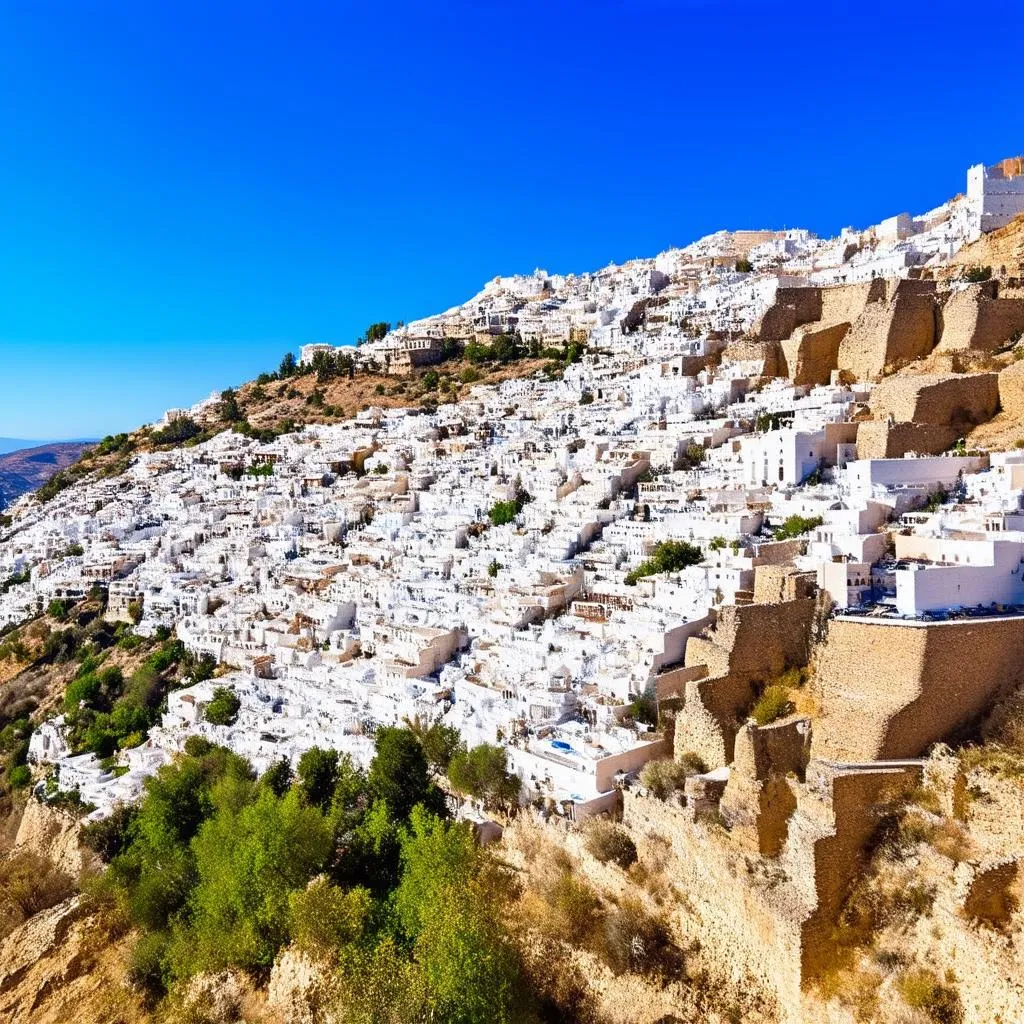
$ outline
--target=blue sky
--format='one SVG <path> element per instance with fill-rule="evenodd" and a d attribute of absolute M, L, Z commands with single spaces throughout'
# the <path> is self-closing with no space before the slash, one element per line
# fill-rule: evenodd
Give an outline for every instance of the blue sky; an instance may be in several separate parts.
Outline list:
<path fill-rule="evenodd" d="M 0 0 L 0 435 L 37 438 L 92 436 L 128 428 L 276 365 L 282 353 L 312 339 L 350 343 L 371 320 L 413 319 L 461 302 L 497 273 L 583 271 L 684 243 L 718 228 L 805 226 L 822 234 L 935 205 L 963 188 L 966 166 L 1024 151 L 1019 55 L 1024 8 L 995 0 L 969 32 L 963 4 L 632 2 L 313 3 Z"/>

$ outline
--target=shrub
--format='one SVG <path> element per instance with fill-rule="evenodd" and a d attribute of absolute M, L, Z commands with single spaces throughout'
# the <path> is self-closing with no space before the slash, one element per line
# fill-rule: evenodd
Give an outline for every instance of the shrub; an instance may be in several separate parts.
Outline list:
<path fill-rule="evenodd" d="M 30 784 L 31 780 L 31 769 L 26 765 L 12 765 L 8 771 L 8 781 L 12 788 L 17 789 L 22 788 Z"/>
<path fill-rule="evenodd" d="M 765 726 L 791 713 L 793 706 L 789 698 L 789 692 L 785 687 L 778 685 L 771 685 L 766 688 L 751 710 L 750 715 L 756 721 L 759 726 Z"/>
<path fill-rule="evenodd" d="M 698 564 L 703 560 L 704 555 L 700 547 L 684 541 L 669 540 L 657 543 L 650 557 L 626 574 L 624 582 L 628 585 L 635 585 L 639 580 L 648 576 L 666 572 L 678 572 L 687 567 Z"/>
<path fill-rule="evenodd" d="M 672 760 L 657 760 L 646 763 L 640 775 L 640 781 L 656 799 L 665 800 L 676 791 L 682 788 L 687 774 L 685 766 Z"/>
<path fill-rule="evenodd" d="M 214 690 L 213 695 L 204 712 L 204 717 L 210 724 L 226 726 L 235 723 L 242 702 L 233 691 L 226 687 L 219 687 Z"/>
<path fill-rule="evenodd" d="M 737 272 L 744 273 L 749 273 L 753 271 L 753 265 L 751 261 L 745 257 L 741 257 L 736 261 L 735 268 Z"/>
<path fill-rule="evenodd" d="M 965 279 L 970 283 L 980 283 L 989 280 L 992 275 L 992 266 L 971 266 L 965 273 Z"/>
<path fill-rule="evenodd" d="M 632 838 L 626 830 L 605 820 L 597 820 L 588 828 L 585 843 L 587 851 L 603 864 L 612 861 L 624 870 L 637 861 L 638 857 L 636 846 Z"/>
<path fill-rule="evenodd" d="M 21 852 L 13 854 L 0 863 L 0 939 L 6 937 L 15 928 L 30 917 L 61 902 L 73 893 L 74 887 L 72 880 L 58 869 L 50 860 L 34 853 Z"/>
<path fill-rule="evenodd" d="M 372 901 L 369 891 L 363 887 L 356 887 L 346 891 L 334 885 L 324 876 L 318 876 L 303 890 L 293 892 L 290 898 L 291 933 L 294 942 L 302 949 L 315 953 L 322 953 L 332 951 L 361 939 L 372 907 Z"/>
<path fill-rule="evenodd" d="M 783 540 L 794 539 L 804 535 L 822 525 L 824 519 L 819 516 L 806 517 L 795 514 L 788 517 L 775 531 L 773 535 L 773 540 Z"/>
<path fill-rule="evenodd" d="M 603 951 L 605 960 L 616 973 L 631 972 L 641 974 L 652 974 L 667 977 L 677 975 L 682 967 L 682 956 L 672 940 L 670 930 L 663 921 L 650 915 L 637 899 L 625 899 L 618 908 L 608 914 L 604 922 Z"/>
<path fill-rule="evenodd" d="M 963 1018 L 963 1013 L 959 995 L 955 989 L 941 983 L 935 973 L 926 969 L 916 969 L 907 972 L 898 979 L 897 987 L 907 1006 L 924 1011 L 930 1019 L 938 1024 L 960 1024 Z"/>

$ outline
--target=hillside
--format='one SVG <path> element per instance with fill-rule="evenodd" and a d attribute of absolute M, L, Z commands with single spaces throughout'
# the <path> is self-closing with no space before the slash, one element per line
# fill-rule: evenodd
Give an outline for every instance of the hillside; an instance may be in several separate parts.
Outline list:
<path fill-rule="evenodd" d="M 13 1020 L 237 1024 L 548 1024 L 977 1024 L 1024 1019 L 1024 987 L 1013 960 L 1022 943 L 1024 544 L 1024 292 L 1008 268 L 950 258 L 999 234 L 977 234 L 985 211 L 964 198 L 827 240 L 805 231 L 719 232 L 685 247 L 584 274 L 496 277 L 461 305 L 409 325 L 372 324 L 357 348 L 311 343 L 259 376 L 129 433 L 108 436 L 12 509 L 0 533 L 0 1015 Z"/>
<path fill-rule="evenodd" d="M 23 494 L 37 489 L 55 474 L 72 464 L 91 448 L 91 444 L 78 442 L 50 444 L 15 450 L 0 455 L 0 510 Z"/>

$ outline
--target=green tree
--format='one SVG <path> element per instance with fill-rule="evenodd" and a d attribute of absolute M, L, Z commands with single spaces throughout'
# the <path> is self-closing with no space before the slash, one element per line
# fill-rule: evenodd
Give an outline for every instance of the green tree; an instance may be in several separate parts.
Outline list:
<path fill-rule="evenodd" d="M 241 706 L 241 701 L 234 691 L 226 687 L 216 687 L 211 698 L 204 712 L 204 719 L 211 724 L 225 726 L 233 724 L 236 720 Z"/>
<path fill-rule="evenodd" d="M 409 729 L 386 727 L 377 730 L 375 737 L 376 751 L 368 775 L 368 785 L 371 796 L 375 799 L 385 801 L 392 815 L 399 821 L 406 819 L 415 805 L 427 801 L 436 803 L 436 797 L 429 779 L 427 758 L 422 745 Z"/>
<path fill-rule="evenodd" d="M 687 567 L 698 564 L 703 560 L 703 552 L 700 547 L 687 542 L 670 540 L 661 542 L 656 545 L 650 557 L 626 574 L 624 582 L 628 585 L 634 585 L 638 580 L 651 575 L 667 572 L 678 572 Z"/>
<path fill-rule="evenodd" d="M 278 949 L 288 937 L 291 895 L 305 886 L 326 864 L 332 849 L 331 831 L 324 816 L 315 808 L 304 806 L 294 789 L 280 799 L 267 789 L 261 789 L 255 801 L 236 813 L 223 809 L 203 825 L 192 844 L 198 881 L 189 901 L 191 923 L 176 939 L 176 970 L 180 975 L 234 965 L 248 969 L 269 968 Z"/>
<path fill-rule="evenodd" d="M 501 1024 L 522 1018 L 522 980 L 518 955 L 500 925 L 500 894 L 486 885 L 481 853 L 467 825 L 447 823 L 418 808 L 411 814 L 410 827 L 402 836 L 402 879 L 395 894 L 395 907 L 404 932 L 414 940 L 414 957 L 422 970 L 434 1019 L 463 1024 Z"/>
<path fill-rule="evenodd" d="M 461 793 L 489 803 L 504 806 L 514 803 L 519 795 L 521 784 L 519 778 L 507 770 L 507 753 L 503 747 L 485 743 L 468 750 L 464 747 L 456 752 L 451 759 L 448 769 L 448 778 L 454 788 Z"/>
<path fill-rule="evenodd" d="M 299 758 L 297 769 L 299 794 L 305 804 L 325 810 L 331 805 L 339 773 L 339 758 L 337 750 L 312 747 Z"/>

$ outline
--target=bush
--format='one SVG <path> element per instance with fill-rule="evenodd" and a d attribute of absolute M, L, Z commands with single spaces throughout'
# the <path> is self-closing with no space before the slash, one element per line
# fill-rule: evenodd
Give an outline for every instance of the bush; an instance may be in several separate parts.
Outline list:
<path fill-rule="evenodd" d="M 678 974 L 682 966 L 682 956 L 672 940 L 669 929 L 663 921 L 650 915 L 637 899 L 625 899 L 617 909 L 609 913 L 605 920 L 603 950 L 605 960 L 616 973 L 628 972 L 672 977 Z"/>
<path fill-rule="evenodd" d="M 989 280 L 992 275 L 992 266 L 972 266 L 965 272 L 965 279 L 970 283 L 980 283 Z"/>
<path fill-rule="evenodd" d="M 664 572 L 678 572 L 687 567 L 698 564 L 703 560 L 704 555 L 700 547 L 684 541 L 670 541 L 662 541 L 656 545 L 650 557 L 626 574 L 624 582 L 628 585 L 634 585 L 642 578 Z"/>
<path fill-rule="evenodd" d="M 31 782 L 31 769 L 26 765 L 12 765 L 9 769 L 7 774 L 9 783 L 13 789 L 19 789 L 29 785 Z"/>
<path fill-rule="evenodd" d="M 753 265 L 751 261 L 745 257 L 741 257 L 736 261 L 735 268 L 737 272 L 744 273 L 749 273 L 753 271 Z"/>
<path fill-rule="evenodd" d="M 897 987 L 906 1004 L 912 1008 L 923 1010 L 935 1024 L 960 1024 L 963 1018 L 963 1013 L 959 996 L 955 989 L 942 984 L 932 970 L 917 969 L 905 973 L 897 982 Z"/>
<path fill-rule="evenodd" d="M 819 516 L 806 517 L 795 514 L 788 517 L 775 531 L 772 539 L 777 541 L 792 539 L 802 536 L 822 525 L 823 519 Z"/>
<path fill-rule="evenodd" d="M 368 889 L 359 886 L 346 891 L 333 884 L 323 875 L 312 881 L 306 889 L 292 893 L 290 900 L 291 933 L 293 940 L 301 949 L 317 954 L 335 951 L 362 938 L 372 907 L 372 899 Z"/>
<path fill-rule="evenodd" d="M 56 905 L 74 893 L 74 883 L 48 859 L 33 853 L 21 852 L 10 855 L 6 860 L 0 862 L 0 939 L 5 938 L 15 928 L 33 915 Z"/>
<path fill-rule="evenodd" d="M 671 760 L 655 760 L 647 763 L 641 771 L 640 781 L 656 799 L 666 800 L 670 795 L 683 787 L 687 773 L 684 764 Z"/>
<path fill-rule="evenodd" d="M 236 720 L 242 702 L 233 691 L 226 687 L 219 687 L 214 690 L 212 698 L 206 708 L 204 714 L 205 720 L 211 724 L 225 726 L 233 724 Z"/>
<path fill-rule="evenodd" d="M 603 864 L 612 861 L 624 870 L 638 860 L 636 845 L 626 830 L 605 820 L 597 820 L 588 828 L 585 843 L 587 851 Z"/>
<path fill-rule="evenodd" d="M 751 710 L 750 715 L 756 721 L 759 726 L 765 726 L 791 713 L 793 706 L 789 698 L 789 692 L 785 687 L 778 685 L 770 685 L 764 691 Z"/>
<path fill-rule="evenodd" d="M 514 499 L 497 502 L 490 510 L 488 514 L 492 525 L 500 526 L 512 523 L 525 505 L 533 499 L 526 491 L 520 491 Z"/>

